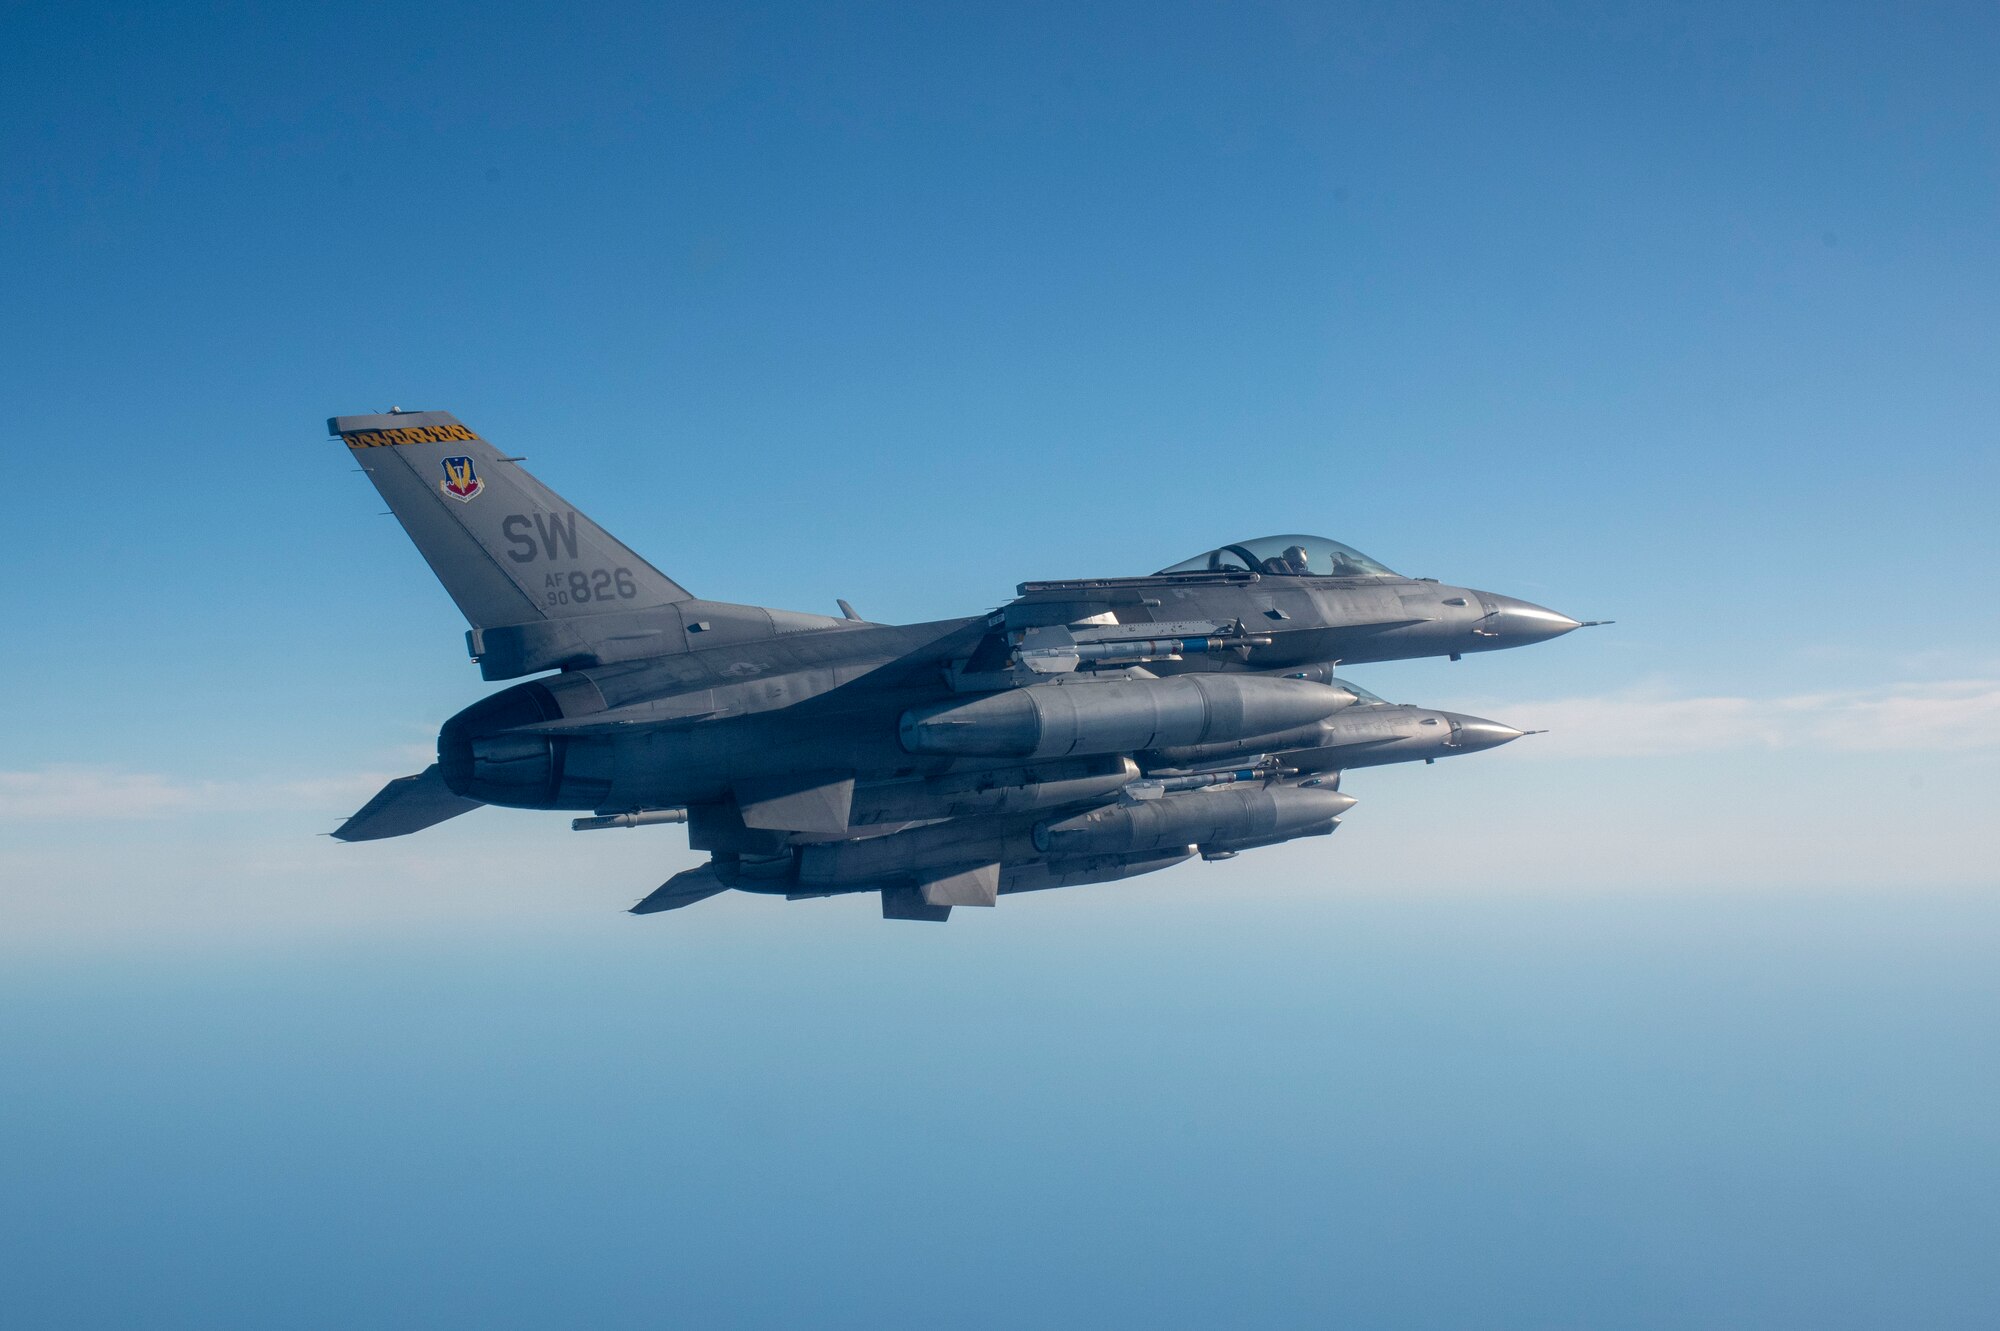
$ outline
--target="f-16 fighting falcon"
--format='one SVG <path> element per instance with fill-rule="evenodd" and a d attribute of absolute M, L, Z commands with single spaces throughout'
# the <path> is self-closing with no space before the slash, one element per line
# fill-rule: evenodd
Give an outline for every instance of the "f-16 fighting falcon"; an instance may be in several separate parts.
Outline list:
<path fill-rule="evenodd" d="M 945 921 L 954 906 L 993 906 L 1006 893 L 1111 881 L 1333 831 L 1355 800 L 1339 789 L 1343 769 L 1464 754 L 1505 743 L 1525 733 L 1489 720 L 1385 702 L 1334 674 L 1340 665 L 1488 651 L 1540 642 L 1584 625 L 1512 597 L 1402 576 L 1335 540 L 1290 534 L 1226 544 L 1151 574 L 1022 583 L 1016 599 L 986 615 L 903 626 L 824 616 L 701 599 L 633 552 L 448 413 L 395 411 L 330 420 L 469 623 L 468 649 L 486 681 L 532 678 L 487 696 L 443 723 L 435 766 L 391 783 L 333 834 L 350 843 L 412 833 L 484 805 L 579 811 L 578 830 L 680 821 L 709 862 L 675 875 L 631 909 L 641 914 L 677 909 L 730 889 L 800 898 L 877 892 L 885 918 Z"/>

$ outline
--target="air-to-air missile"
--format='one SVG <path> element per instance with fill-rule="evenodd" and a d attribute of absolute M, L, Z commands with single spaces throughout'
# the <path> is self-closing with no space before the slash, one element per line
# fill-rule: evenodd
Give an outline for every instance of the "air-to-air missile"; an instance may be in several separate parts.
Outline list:
<path fill-rule="evenodd" d="M 1333 671 L 1364 663 L 1481 652 L 1540 642 L 1585 625 L 1517 598 L 1402 576 L 1336 540 L 1284 535 L 1221 546 L 1150 575 L 1021 583 L 1016 599 L 985 615 L 907 625 L 867 623 L 842 601 L 840 618 L 698 599 L 631 551 L 446 412 L 395 412 L 330 421 L 469 621 L 468 650 L 487 681 L 518 680 L 444 722 L 433 767 L 391 783 L 333 834 L 349 842 L 408 834 L 481 806 L 577 810 L 579 831 L 682 822 L 707 863 L 677 874 L 633 908 L 638 914 L 674 909 L 730 888 L 797 898 L 876 892 L 889 918 L 944 919 L 953 905 L 992 905 L 1001 894 L 1114 880 L 1332 831 L 1356 800 L 1339 789 L 1342 770 L 1478 752 L 1526 733 L 1472 716 L 1386 703 Z"/>

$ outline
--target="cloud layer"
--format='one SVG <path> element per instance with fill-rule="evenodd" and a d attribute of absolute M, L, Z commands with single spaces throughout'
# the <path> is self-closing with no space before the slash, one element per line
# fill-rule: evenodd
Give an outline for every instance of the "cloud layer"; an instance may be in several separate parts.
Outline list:
<path fill-rule="evenodd" d="M 271 782 L 221 782 L 181 779 L 169 775 L 81 765 L 55 765 L 28 771 L 0 771 L 0 823 L 147 820 L 203 813 L 315 808 L 332 802 L 351 811 L 389 779 L 388 774 L 358 774 L 307 781 Z"/>
<path fill-rule="evenodd" d="M 1978 679 L 1928 683 L 1900 683 L 1884 687 L 1765 698 L 1738 696 L 1674 696 L 1662 690 L 1499 704 L 1493 706 L 1518 724 L 1551 729 L 1558 742 L 1536 747 L 1543 756 L 1646 757 L 1749 749 L 1812 750 L 1840 753 L 1959 752 L 2000 747 L 2000 680 Z"/>

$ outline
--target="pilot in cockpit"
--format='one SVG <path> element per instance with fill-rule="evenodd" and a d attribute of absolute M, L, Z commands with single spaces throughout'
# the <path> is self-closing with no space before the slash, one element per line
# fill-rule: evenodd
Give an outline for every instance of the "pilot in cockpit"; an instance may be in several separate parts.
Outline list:
<path fill-rule="evenodd" d="M 1275 575 L 1288 576 L 1303 576 L 1309 573 L 1309 555 L 1304 546 L 1295 544 L 1286 548 L 1278 555 L 1264 561 L 1264 572 Z"/>

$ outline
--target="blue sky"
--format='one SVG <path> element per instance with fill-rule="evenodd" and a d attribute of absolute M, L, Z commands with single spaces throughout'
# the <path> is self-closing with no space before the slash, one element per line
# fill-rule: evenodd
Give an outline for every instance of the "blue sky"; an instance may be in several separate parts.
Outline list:
<path fill-rule="evenodd" d="M 1995 1240 L 1991 965 L 2000 765 L 2000 611 L 1994 607 L 2000 282 L 2000 24 L 1989 6 L 869 5 L 499 6 L 15 6 L 0 31 L 0 383 L 18 598 L 0 678 L 0 1067 L 12 1070 L 0 1220 L 39 1257 L 10 1293 L 52 1323 L 105 1246 L 135 1258 L 66 1320 L 119 1325 L 136 1306 L 249 1325 L 314 1288 L 325 1325 L 543 1322 L 580 1299 L 644 1325 L 646 1231 L 695 1307 L 749 1325 L 984 1308 L 993 1324 L 1109 1314 L 1460 1326 L 1479 1307 L 1526 1325 L 1563 1289 L 1579 1325 L 1877 1324 L 1891 1306 L 1938 1326 L 1992 1321 L 1958 1244 Z M 674 829 L 575 839 L 559 817 L 481 812 L 405 842 L 346 848 L 319 837 L 388 777 L 420 768 L 440 720 L 481 692 L 450 604 L 320 422 L 393 405 L 453 410 L 699 595 L 899 621 L 979 611 L 1029 577 L 1148 571 L 1229 538 L 1324 531 L 1408 572 L 1500 590 L 1618 626 L 1491 658 L 1357 669 L 1371 690 L 1553 731 L 1462 763 L 1362 773 L 1340 837 L 1118 886 L 1039 896 L 934 932 L 879 923 L 867 903 L 719 899 L 668 923 L 617 912 L 692 857 Z M 773 1228 L 841 1238 L 774 1272 Z M 931 1243 L 949 1250 L 917 1275 L 870 1258 Z"/>

